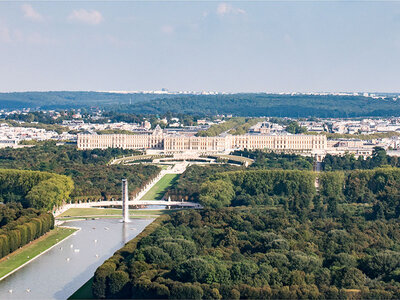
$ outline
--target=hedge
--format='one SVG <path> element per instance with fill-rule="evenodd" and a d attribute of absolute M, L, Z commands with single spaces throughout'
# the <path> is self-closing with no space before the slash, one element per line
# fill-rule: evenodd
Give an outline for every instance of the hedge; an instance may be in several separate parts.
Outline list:
<path fill-rule="evenodd" d="M 0 258 L 5 256 L 39 237 L 43 235 L 50 230 L 54 228 L 54 218 L 52 214 L 43 212 L 38 216 L 31 219 L 26 223 L 17 225 L 11 229 L 3 228 L 3 226 L 0 230 Z"/>

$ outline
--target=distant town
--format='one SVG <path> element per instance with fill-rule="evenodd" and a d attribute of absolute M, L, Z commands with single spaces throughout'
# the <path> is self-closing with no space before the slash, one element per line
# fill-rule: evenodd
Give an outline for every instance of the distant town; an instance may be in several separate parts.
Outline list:
<path fill-rule="evenodd" d="M 191 119 L 190 126 L 184 117 L 170 116 L 156 116 L 140 117 L 138 122 L 121 122 L 113 121 L 99 109 L 88 113 L 80 110 L 58 111 L 53 110 L 34 112 L 27 110 L 2 111 L 0 117 L 4 120 L 0 124 L 0 147 L 30 147 L 34 141 L 54 140 L 60 143 L 76 143 L 79 149 L 114 148 L 143 150 L 154 153 L 183 153 L 188 152 L 201 154 L 226 153 L 237 150 L 267 149 L 271 151 L 291 153 L 313 156 L 322 159 L 326 154 L 337 155 L 352 154 L 365 157 L 371 156 L 375 147 L 381 147 L 391 155 L 400 156 L 400 118 L 358 118 L 352 119 L 330 118 L 301 118 L 297 119 L 287 118 L 249 118 L 240 125 L 232 121 L 239 119 L 231 115 L 220 115 Z M 39 114 L 46 123 L 30 121 Z M 239 133 L 233 131 L 238 126 L 243 126 L 247 129 Z M 220 132 L 209 133 L 211 128 L 225 128 Z M 291 130 L 293 123 L 299 130 Z"/>

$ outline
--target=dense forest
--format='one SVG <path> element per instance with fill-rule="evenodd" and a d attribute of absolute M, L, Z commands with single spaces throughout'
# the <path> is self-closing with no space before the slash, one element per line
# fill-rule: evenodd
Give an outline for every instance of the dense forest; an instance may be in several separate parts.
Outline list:
<path fill-rule="evenodd" d="M 324 96 L 302 95 L 249 94 L 234 94 L 230 95 L 185 95 L 176 95 L 167 99 L 158 99 L 150 101 L 134 103 L 131 105 L 124 105 L 116 106 L 109 109 L 117 111 L 133 113 L 158 114 L 166 112 L 178 112 L 190 114 L 203 115 L 232 114 L 236 116 L 251 117 L 273 116 L 280 117 L 291 117 L 295 118 L 312 116 L 319 117 L 348 117 L 371 116 L 396 116 L 400 115 L 400 103 L 391 99 L 375 99 L 358 96 L 336 96 L 330 95 Z"/>
<path fill-rule="evenodd" d="M 94 92 L 23 92 L 21 93 L 0 93 L 0 105 L 5 109 L 28 108 L 56 109 L 100 107 L 110 111 L 125 113 L 161 115 L 168 112 L 201 115 L 230 114 L 247 117 L 251 116 L 302 117 L 314 116 L 319 117 L 347 117 L 370 116 L 400 116 L 400 103 L 389 98 L 381 99 L 374 99 L 361 96 L 342 96 L 328 95 L 324 96 L 314 95 L 288 95 L 266 94 L 261 93 L 253 94 L 205 95 L 170 95 L 144 94 L 136 93 L 129 94 Z"/>
<path fill-rule="evenodd" d="M 82 108 L 87 108 L 95 106 L 113 106 L 117 104 L 127 104 L 142 101 L 148 101 L 159 98 L 160 95 L 135 93 L 129 94 L 115 93 L 80 91 L 57 91 L 51 92 L 26 92 L 0 93 L 0 104 L 2 108 L 7 109 L 35 108 L 48 109 L 59 109 Z M 167 98 L 172 97 L 169 95 L 162 95 L 163 98 Z"/>
<path fill-rule="evenodd" d="M 5 204 L 0 204 L 0 258 L 1 258 L 41 236 L 50 230 L 54 228 L 54 218 L 52 214 L 31 208 L 22 208 L 21 203 L 9 203 Z"/>
<path fill-rule="evenodd" d="M 0 149 L 0 168 L 25 169 L 52 172 L 69 176 L 75 181 L 75 187 L 71 194 L 72 200 L 102 199 L 108 199 L 112 197 L 120 197 L 121 192 L 120 189 L 122 178 L 128 178 L 130 194 L 138 191 L 143 184 L 149 181 L 157 175 L 160 170 L 157 166 L 149 165 L 137 165 L 133 166 L 113 165 L 106 165 L 110 160 L 117 156 L 138 154 L 138 152 L 130 150 L 114 149 L 100 150 L 100 149 L 80 151 L 73 145 L 56 146 L 54 142 L 48 142 L 29 148 L 12 149 L 8 148 Z"/>
<path fill-rule="evenodd" d="M 398 299 L 400 295 L 400 237 L 398 229 L 398 220 L 386 220 L 370 221 L 361 216 L 348 214 L 327 218 L 311 215 L 305 220 L 284 209 L 260 206 L 252 208 L 230 208 L 180 211 L 157 221 L 136 238 L 128 243 L 96 270 L 92 290 L 97 298 L 174 299 L 360 299 Z"/>
<path fill-rule="evenodd" d="M 211 177 L 200 186 L 200 190 L 199 201 L 203 206 L 208 207 L 219 208 L 225 206 L 258 205 L 282 205 L 299 213 L 305 213 L 310 206 L 317 191 L 314 186 L 316 174 L 310 171 L 288 170 L 242 170 L 219 173 Z"/>
<path fill-rule="evenodd" d="M 346 172 L 323 172 L 318 174 L 319 183 L 318 191 L 315 186 L 316 173 L 308 171 L 267 170 L 233 171 L 215 174 L 201 184 L 200 188 L 199 199 L 203 206 L 218 208 L 225 206 L 258 205 L 264 205 L 281 206 L 303 217 L 312 210 L 316 210 L 319 214 L 329 216 L 336 216 L 341 210 L 352 209 L 359 207 L 369 207 L 368 218 L 400 218 L 400 168 L 378 168 L 373 170 L 358 170 Z"/>
<path fill-rule="evenodd" d="M 64 201 L 68 200 L 71 193 L 74 187 L 73 181 L 68 176 L 45 172 L 11 169 L 0 169 L 0 202 L 6 203 L 13 202 L 20 203 L 25 208 L 30 207 L 38 209 L 50 210 L 54 207 L 62 205 Z"/>
<path fill-rule="evenodd" d="M 195 165 L 189 166 L 186 170 L 180 177 L 175 185 L 167 191 L 167 196 L 170 196 L 172 200 L 178 200 L 183 199 L 193 201 L 199 201 L 200 185 L 210 177 L 215 174 L 227 171 L 234 171 L 244 168 L 227 164 L 223 164 L 221 165 L 209 165 L 203 166 Z M 242 151 L 236 151 L 231 154 L 247 157 L 254 159 L 255 161 L 250 167 L 250 169 L 278 169 L 297 170 L 312 170 L 313 164 L 313 159 L 309 157 L 305 157 L 297 155 L 271 152 L 266 152 L 259 150 L 251 151 L 246 150 Z"/>
<path fill-rule="evenodd" d="M 199 200 L 206 209 L 181 211 L 158 219 L 136 238 L 128 243 L 97 269 L 92 286 L 93 293 L 97 298 L 197 299 L 398 299 L 400 295 L 400 234 L 399 230 L 400 206 L 400 169 L 387 167 L 364 170 L 325 172 L 317 173 L 305 170 L 281 170 L 247 169 L 224 165 L 208 167 L 195 166 L 188 168 L 171 192 L 182 195 L 192 195 L 193 200 Z"/>

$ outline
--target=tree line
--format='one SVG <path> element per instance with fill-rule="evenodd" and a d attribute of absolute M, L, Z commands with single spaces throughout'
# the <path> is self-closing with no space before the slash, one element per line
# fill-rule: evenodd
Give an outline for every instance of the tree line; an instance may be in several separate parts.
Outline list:
<path fill-rule="evenodd" d="M 172 95 L 169 97 L 160 96 L 156 99 L 152 101 L 142 101 L 131 104 L 114 105 L 111 107 L 105 107 L 105 109 L 120 112 L 139 114 L 162 114 L 166 112 L 211 116 L 225 114 L 232 114 L 236 116 L 249 117 L 261 117 L 265 116 L 276 117 L 307 118 L 311 116 L 323 118 L 346 118 L 372 116 L 395 116 L 400 114 L 400 104 L 391 98 L 381 99 L 373 99 L 361 96 L 311 95 L 286 95 L 266 94 L 260 93 L 258 94 L 203 95 Z"/>
<path fill-rule="evenodd" d="M 198 165 L 193 165 L 189 166 L 185 171 L 178 179 L 175 185 L 172 186 L 166 193 L 166 198 L 171 197 L 171 200 L 178 201 L 182 199 L 186 201 L 198 202 L 199 200 L 200 188 L 201 184 L 205 181 L 211 176 L 221 172 L 230 171 L 241 169 L 241 167 L 224 164 L 218 165 L 206 165 L 202 166 Z"/>
<path fill-rule="evenodd" d="M 316 193 L 316 190 L 314 185 L 316 174 L 310 171 L 288 170 L 242 170 L 240 171 L 232 171 L 223 173 L 219 173 L 210 178 L 201 185 L 199 200 L 203 206 L 208 207 L 218 208 L 226 206 L 257 205 L 282 205 L 301 214 L 309 208 Z"/>
<path fill-rule="evenodd" d="M 318 95 L 285 95 L 258 93 L 247 93 L 223 95 L 190 95 L 126 94 L 95 92 L 32 92 L 10 93 L 0 93 L 0 106 L 6 109 L 25 108 L 60 109 L 100 107 L 106 111 L 122 113 L 161 115 L 168 112 L 189 114 L 202 116 L 206 115 L 211 116 L 221 114 L 232 114 L 238 116 L 262 116 L 291 117 L 295 118 L 312 116 L 341 118 L 375 116 L 395 116 L 400 114 L 400 104 L 389 97 L 382 99 L 376 99 L 360 96 Z"/>
<path fill-rule="evenodd" d="M 14 202 L 21 203 L 25 208 L 30 207 L 38 209 L 50 210 L 57 206 L 61 206 L 69 197 L 73 189 L 74 185 L 72 179 L 67 176 L 44 172 L 23 170 L 7 169 L 0 169 L 0 201 L 5 203 Z"/>
<path fill-rule="evenodd" d="M 121 196 L 120 186 L 122 178 L 127 178 L 129 182 L 129 190 L 132 195 L 138 192 L 141 186 L 152 180 L 158 174 L 160 170 L 157 166 L 151 165 L 136 165 L 132 166 L 116 165 L 107 165 L 115 157 L 136 155 L 141 153 L 137 151 L 118 149 L 110 149 L 77 150 L 76 146 L 70 145 L 57 146 L 54 142 L 46 142 L 29 148 L 12 149 L 8 148 L 0 149 L 0 168 L 26 169 L 50 172 L 68 176 L 72 178 L 75 184 L 70 196 L 73 201 L 80 201 L 117 198 Z"/>
<path fill-rule="evenodd" d="M 16 250 L 41 236 L 50 230 L 54 228 L 54 218 L 52 214 L 39 210 L 31 208 L 23 208 L 20 203 L 9 203 L 5 204 L 0 204 L 0 258 L 4 257 Z"/>
<path fill-rule="evenodd" d="M 264 205 L 281 206 L 288 210 L 303 216 L 313 209 L 324 215 L 335 215 L 340 210 L 363 206 L 371 209 L 364 212 L 366 217 L 374 219 L 386 219 L 399 218 L 400 214 L 400 168 L 378 168 L 373 170 L 357 170 L 345 172 L 340 171 L 330 172 L 323 172 L 318 174 L 318 191 L 315 186 L 316 178 L 316 173 L 308 171 L 290 170 L 249 170 L 233 171 L 215 174 L 201 184 L 198 198 L 200 203 L 206 207 L 219 208 L 229 206 L 247 206 Z"/>

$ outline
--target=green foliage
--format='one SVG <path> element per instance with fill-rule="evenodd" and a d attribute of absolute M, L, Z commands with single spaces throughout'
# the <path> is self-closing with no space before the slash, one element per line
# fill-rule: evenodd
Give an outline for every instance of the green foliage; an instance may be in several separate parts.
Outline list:
<path fill-rule="evenodd" d="M 233 186 L 229 181 L 219 180 L 209 181 L 204 182 L 201 186 L 200 193 L 200 202 L 203 206 L 208 207 L 219 208 L 230 205 L 233 198 L 235 194 Z"/>
<path fill-rule="evenodd" d="M 67 200 L 74 187 L 73 181 L 69 177 L 45 172 L 18 170 L 0 169 L 0 196 L 5 203 L 12 202 L 18 202 L 22 203 L 24 207 L 31 207 L 39 209 L 51 210 L 55 206 L 60 206 L 63 202 Z"/>
<path fill-rule="evenodd" d="M 112 134 L 121 134 L 134 135 L 135 133 L 131 131 L 127 130 L 115 129 L 105 129 L 107 130 L 102 130 L 96 131 L 96 133 L 101 135 Z"/>
<path fill-rule="evenodd" d="M 245 150 L 241 151 L 235 151 L 231 154 L 247 157 L 256 160 L 251 166 L 251 168 L 270 169 L 278 169 L 291 170 L 295 169 L 302 170 L 312 170 L 313 166 L 313 158 L 299 155 L 282 153 L 271 152 L 267 152 L 262 150 Z"/>
<path fill-rule="evenodd" d="M 384 295 L 388 298 L 398 298 L 400 294 L 400 283 L 394 279 L 398 278 L 400 257 L 400 240 L 397 221 L 375 221 L 356 216 L 346 215 L 335 219 L 323 217 L 310 217 L 304 222 L 298 214 L 285 213 L 282 208 L 274 209 L 261 206 L 254 208 L 232 208 L 179 211 L 161 221 L 155 227 L 128 243 L 137 245 L 129 249 L 129 255 L 120 255 L 126 251 L 118 251 L 111 260 L 117 265 L 106 275 L 105 290 L 111 291 L 111 275 L 115 269 L 128 270 L 130 281 L 121 280 L 130 292 L 123 295 L 127 298 L 152 299 L 164 298 L 177 299 L 295 299 L 300 298 L 325 299 L 350 297 L 349 293 L 357 293 L 362 298 L 369 298 L 373 295 Z M 152 253 L 158 253 L 158 258 L 179 248 L 174 259 L 169 258 L 143 261 L 143 255 L 150 248 Z M 177 246 L 183 238 L 195 246 L 195 251 L 185 253 Z M 107 298 L 119 297 L 117 293 L 108 293 Z M 95 281 L 100 272 L 105 267 L 100 267 L 95 273 Z M 387 234 L 381 235 L 382 229 Z M 121 290 L 122 283 L 117 290 Z"/>
<path fill-rule="evenodd" d="M 7 148 L 0 149 L 0 167 L 7 168 L 36 170 L 56 173 L 68 176 L 72 178 L 75 184 L 70 196 L 74 201 L 91 199 L 90 200 L 117 198 L 120 198 L 120 182 L 121 178 L 127 178 L 129 182 L 129 191 L 133 194 L 137 192 L 142 185 L 152 180 L 158 173 L 160 169 L 156 166 L 150 165 L 137 165 L 133 166 L 115 165 L 106 165 L 110 160 L 117 156 L 137 154 L 137 151 L 118 149 L 111 149 L 102 150 L 98 149 L 82 151 L 71 145 L 56 146 L 54 142 L 47 142 L 30 148 L 13 149 Z M 41 199 L 40 194 L 45 191 L 50 196 L 58 191 L 62 193 L 64 189 L 56 184 L 53 189 L 47 191 L 38 187 L 30 194 L 30 200 L 36 203 L 40 203 L 47 200 Z M 20 196 L 27 193 L 12 193 L 10 194 L 6 191 L 2 192 L 0 187 L 0 194 L 5 198 L 15 201 L 24 201 Z"/>
<path fill-rule="evenodd" d="M 301 127 L 296 121 L 293 121 L 289 123 L 286 128 L 285 128 L 287 132 L 294 134 L 299 134 L 307 132 L 307 129 L 305 127 Z"/>
<path fill-rule="evenodd" d="M 237 135 L 246 133 L 250 127 L 256 124 L 262 120 L 260 119 L 253 119 L 249 118 L 237 117 L 238 118 L 233 118 L 226 121 L 222 123 L 213 125 L 205 131 L 200 131 L 195 135 L 204 137 L 209 136 L 217 136 L 223 133 L 228 131 L 232 134 Z"/>
<path fill-rule="evenodd" d="M 344 156 L 340 156 L 326 155 L 323 162 L 322 166 L 325 171 L 344 170 L 367 169 L 372 169 L 378 167 L 382 167 L 386 165 L 390 165 L 394 167 L 400 167 L 400 162 L 397 157 L 392 157 L 387 155 L 385 150 L 380 147 L 375 147 L 372 156 L 364 158 L 365 157 L 359 156 L 357 160 L 353 154 L 345 154 Z"/>
<path fill-rule="evenodd" d="M 285 95 L 258 93 L 248 94 L 210 95 L 185 95 L 129 94 L 94 92 L 73 92 L 63 91 L 61 92 L 32 92 L 10 93 L 0 93 L 0 103 L 3 108 L 11 109 L 20 108 L 31 108 L 56 109 L 101 107 L 109 111 L 115 111 L 125 114 L 129 113 L 140 114 L 150 114 L 161 115 L 170 113 L 179 114 L 211 115 L 224 114 L 233 114 L 239 116 L 284 116 L 297 118 L 313 116 L 320 117 L 336 117 L 395 116 L 400 114 L 400 103 L 389 98 L 381 99 L 373 99 L 361 96 L 313 95 Z"/>
<path fill-rule="evenodd" d="M 123 270 L 129 274 L 130 281 L 126 284 L 124 297 L 140 298 L 231 299 L 295 299 L 299 298 L 326 299 L 359 298 L 373 299 L 377 298 L 396 299 L 400 297 L 400 236 L 398 232 L 398 224 L 400 216 L 400 170 L 396 168 L 381 168 L 370 170 L 323 172 L 318 174 L 319 190 L 314 187 L 316 172 L 293 170 L 253 170 L 244 169 L 219 173 L 198 167 L 187 173 L 186 183 L 202 181 L 198 196 L 206 208 L 202 210 L 183 210 L 157 220 L 140 235 L 114 254 L 110 260 L 115 264 L 114 270 Z M 97 282 L 103 282 L 97 295 L 102 295 L 101 291 L 110 291 L 109 274 L 102 276 L 98 275 Z M 118 294 L 105 293 L 103 297 L 118 297 Z M 358 210 L 346 209 L 357 206 Z M 229 205 L 241 207 L 221 207 Z"/>
<path fill-rule="evenodd" d="M 114 106 L 112 110 L 123 112 L 137 113 L 160 114 L 167 112 L 177 112 L 189 114 L 205 115 L 232 114 L 236 116 L 274 116 L 278 117 L 283 116 L 296 118 L 313 116 L 320 117 L 343 117 L 388 116 L 399 115 L 400 109 L 400 103 L 391 99 L 373 99 L 361 96 L 309 95 L 287 95 L 265 94 L 258 94 L 208 95 L 173 95 L 169 98 L 162 96 L 155 100 L 151 101 L 144 101 L 128 105 Z"/>
<path fill-rule="evenodd" d="M 108 276 L 108 280 L 109 294 L 114 295 L 119 298 L 124 298 L 125 294 L 128 292 L 126 288 L 126 286 L 129 281 L 129 276 L 126 272 L 122 271 L 115 271 Z"/>
<path fill-rule="evenodd" d="M 315 176 L 314 172 L 292 170 L 288 171 L 280 170 L 251 170 L 247 171 L 234 171 L 217 174 L 213 177 L 213 180 L 221 180 L 232 183 L 235 192 L 235 196 L 232 201 L 232 205 L 282 204 L 291 210 L 305 212 L 310 208 L 311 200 L 314 198 L 316 191 L 314 186 Z"/>
<path fill-rule="evenodd" d="M 22 208 L 21 204 L 11 203 L 6 204 L 0 204 L 0 258 L 5 256 L 41 236 L 50 230 L 54 228 L 54 218 L 52 214 L 43 212 L 32 208 L 26 209 Z"/>
<path fill-rule="evenodd" d="M 209 177 L 213 175 L 221 172 L 237 170 L 239 169 L 239 167 L 226 164 L 222 165 L 208 165 L 204 166 L 194 165 L 189 166 L 185 171 L 179 178 L 174 186 L 166 193 L 166 198 L 171 197 L 172 200 L 179 200 L 183 199 L 193 201 L 199 201 L 199 197 L 201 184 L 205 182 Z"/>

